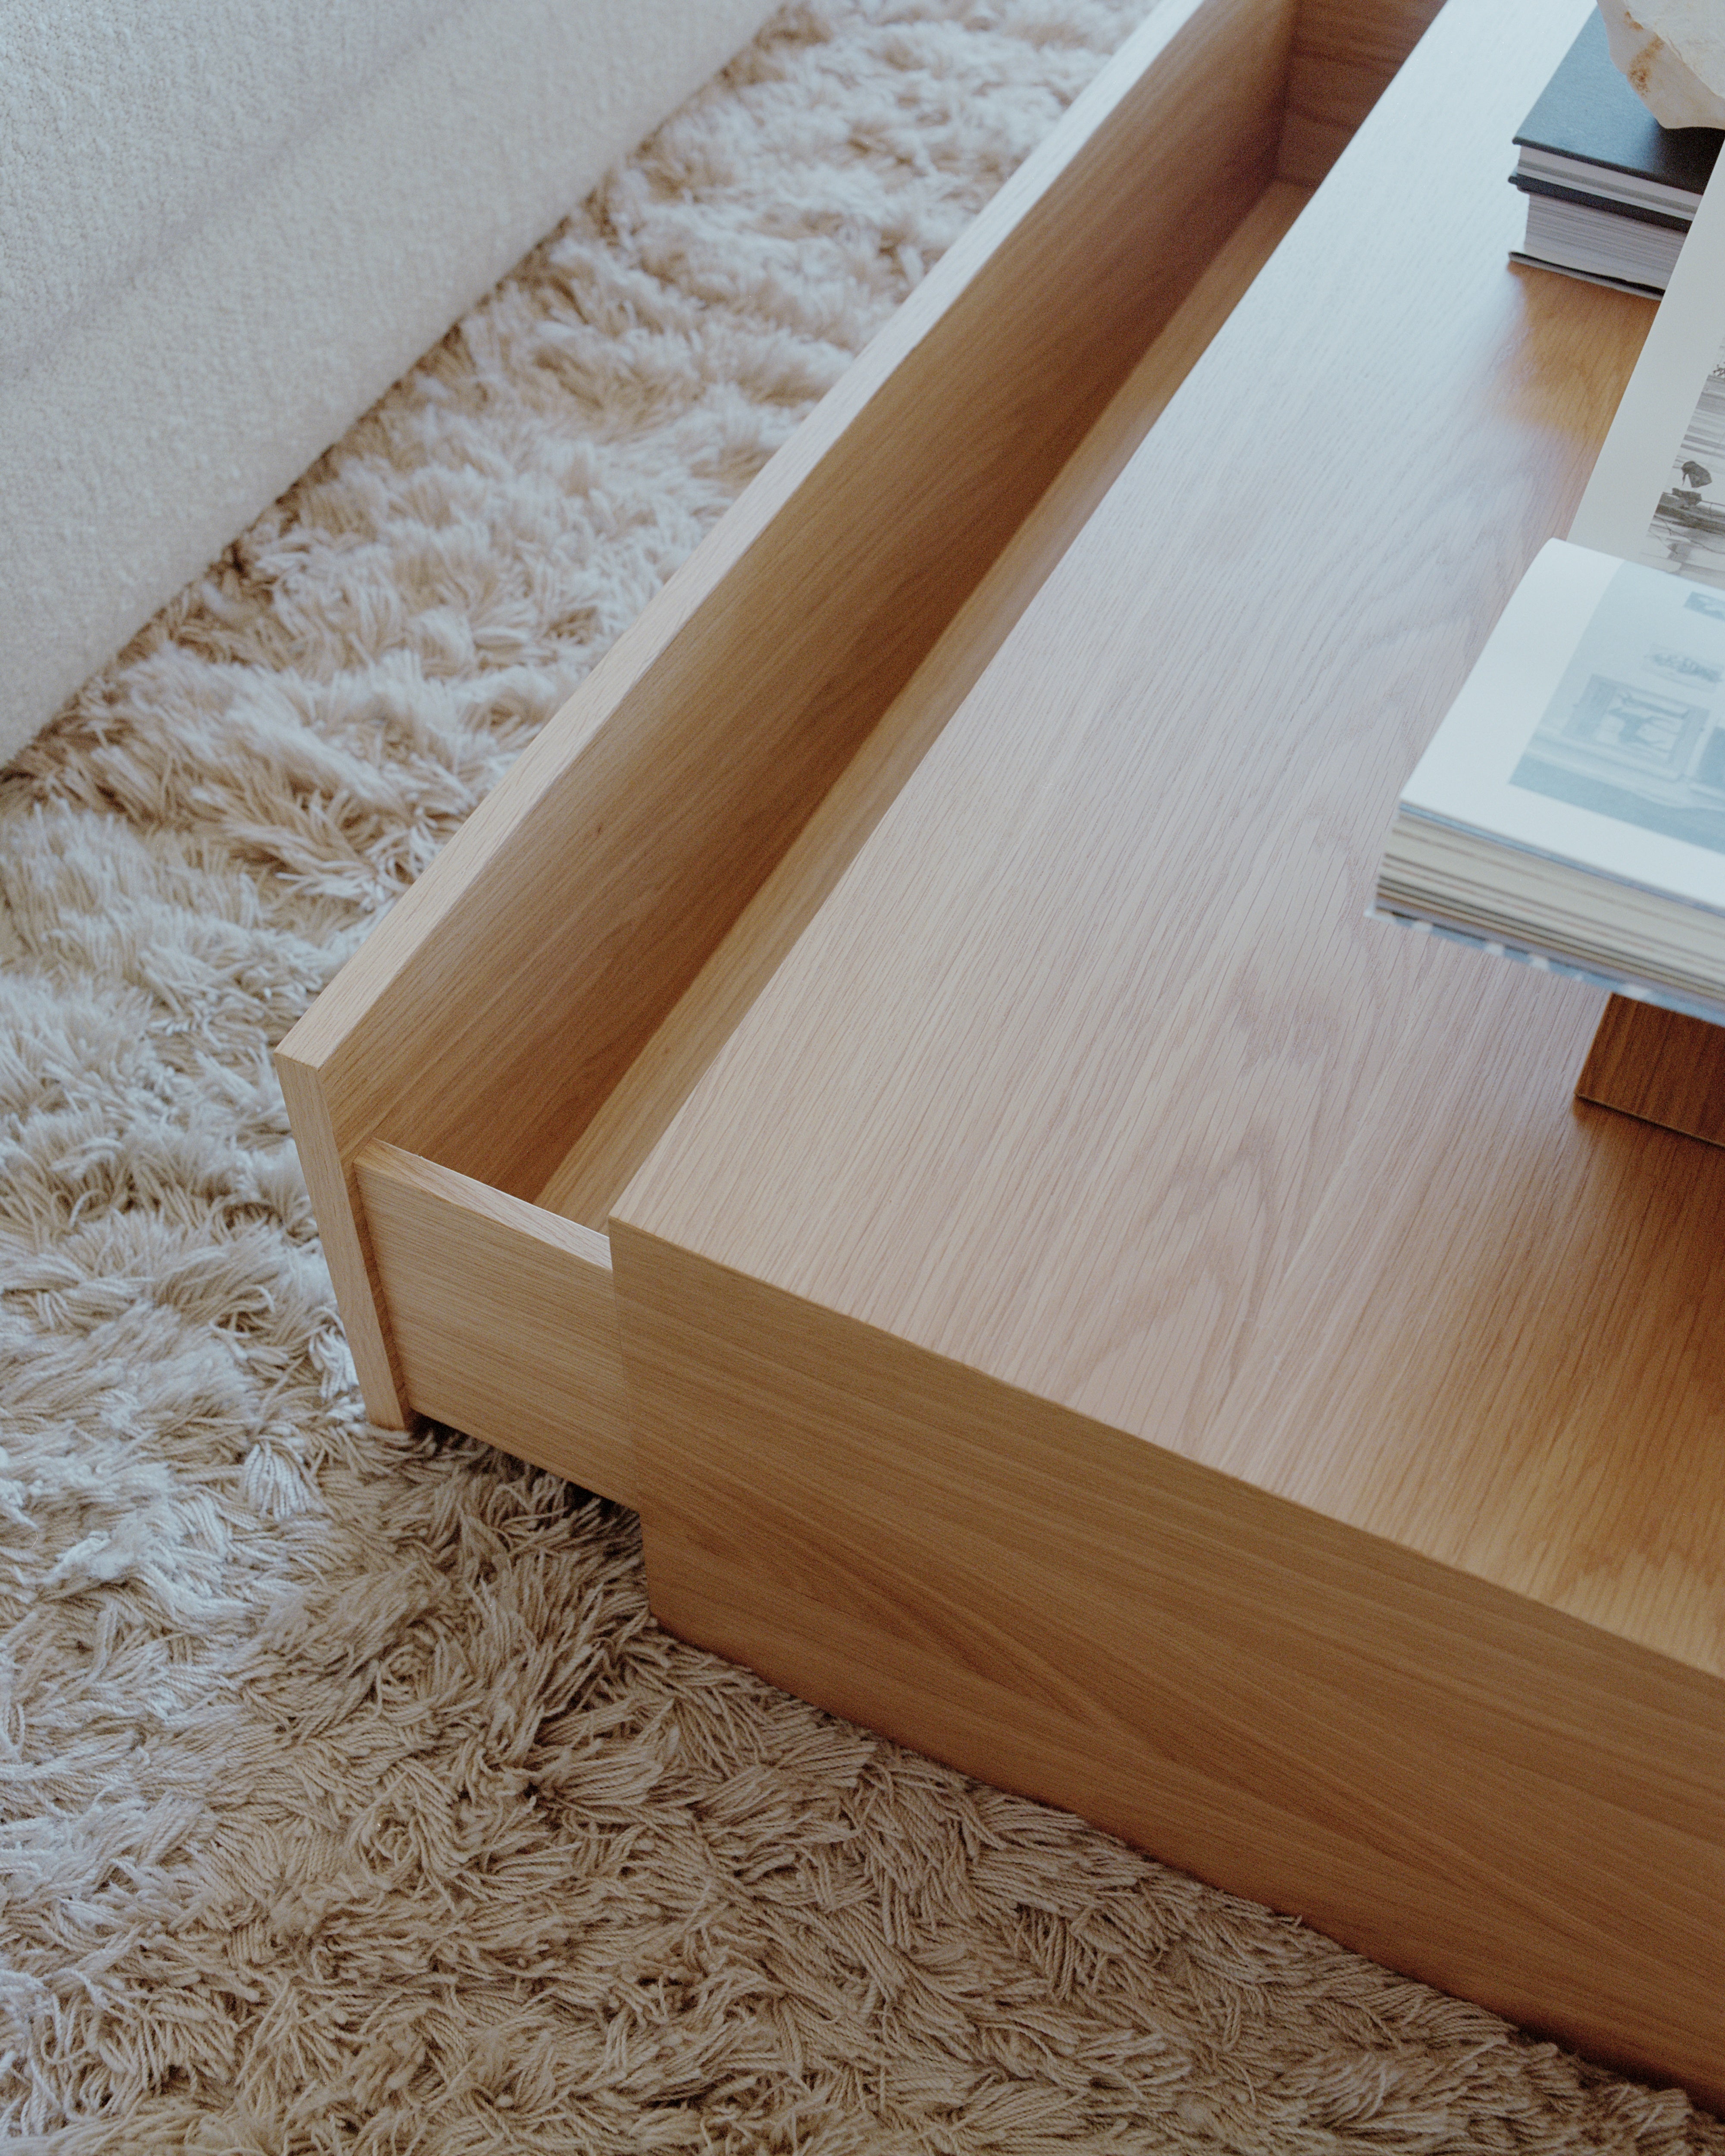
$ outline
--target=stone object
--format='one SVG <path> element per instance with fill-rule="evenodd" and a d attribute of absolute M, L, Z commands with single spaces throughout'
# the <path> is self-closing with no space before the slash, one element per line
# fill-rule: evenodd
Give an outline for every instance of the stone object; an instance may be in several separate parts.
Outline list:
<path fill-rule="evenodd" d="M 1725 128 L 1725 0 L 1598 0 L 1615 62 L 1661 126 Z"/>

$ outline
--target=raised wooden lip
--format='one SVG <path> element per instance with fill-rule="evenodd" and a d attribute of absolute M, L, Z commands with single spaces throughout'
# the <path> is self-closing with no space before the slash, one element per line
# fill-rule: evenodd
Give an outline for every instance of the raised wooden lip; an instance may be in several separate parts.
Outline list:
<path fill-rule="evenodd" d="M 1296 0 L 1165 0 L 605 660 L 280 1046 L 277 1062 L 362 1388 L 374 1419 L 400 1424 L 413 1409 L 367 1224 L 357 1160 L 379 1140 L 521 1199 L 538 1196 L 681 996 L 1137 359 L 1274 182 L 1279 153 L 1305 124 L 1286 100 L 1291 69 L 1329 85 L 1329 113 L 1365 102 L 1434 8 L 1434 0 L 1311 0 L 1296 23 Z M 728 711 L 742 715 L 748 753 L 711 758 Z M 1295 162 L 1322 163 L 1307 127 Z"/>
<path fill-rule="evenodd" d="M 633 1504 L 637 1486 L 619 1354 L 608 1240 L 602 1226 L 626 1183 L 984 666 L 1310 193 L 1293 182 L 1272 182 L 875 727 L 793 844 L 533 1203 L 375 1138 L 362 1149 L 355 1167 L 407 1402 L 419 1411 L 487 1437 L 603 1495 Z"/>

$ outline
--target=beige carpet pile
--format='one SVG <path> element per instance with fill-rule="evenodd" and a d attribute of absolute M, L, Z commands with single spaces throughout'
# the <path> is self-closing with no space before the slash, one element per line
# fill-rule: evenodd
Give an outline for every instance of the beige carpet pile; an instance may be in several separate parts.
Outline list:
<path fill-rule="evenodd" d="M 59 2152 L 983 2151 L 1722 2152 L 1720 2124 L 1177 1875 L 1076 1822 L 904 1754 L 660 1633 L 645 1614 L 633 1517 L 455 1436 L 382 1435 L 365 1424 L 267 1052 L 337 965 L 1143 12 L 1145 0 L 805 0 L 611 181 L 96 680 L 0 784 L 0 2139 Z"/>

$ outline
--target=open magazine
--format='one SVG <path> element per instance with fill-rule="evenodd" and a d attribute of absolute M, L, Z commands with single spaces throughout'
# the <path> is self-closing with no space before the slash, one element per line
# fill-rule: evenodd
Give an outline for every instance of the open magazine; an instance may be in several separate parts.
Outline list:
<path fill-rule="evenodd" d="M 1709 187 L 1567 540 L 1549 542 L 1527 572 L 1403 794 L 1380 870 L 1373 911 L 1725 1024 L 1725 161 L 1719 177 Z"/>

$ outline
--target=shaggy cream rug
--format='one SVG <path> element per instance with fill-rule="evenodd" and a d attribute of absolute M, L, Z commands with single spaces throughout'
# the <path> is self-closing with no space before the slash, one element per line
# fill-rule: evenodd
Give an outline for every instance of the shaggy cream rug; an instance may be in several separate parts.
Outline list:
<path fill-rule="evenodd" d="M 0 993 L 3 1893 L 0 2117 L 9 2145 L 69 2151 L 1053 2151 L 1725 2150 L 1720 2125 L 1165 1869 L 1080 1824 L 906 1755 L 661 1635 L 644 1611 L 633 1517 L 454 1436 L 379 1434 L 362 1416 L 267 1051 L 347 952 L 1137 18 L 1145 0 L 803 0 L 535 254 L 68 709 L 0 788 L 7 962 Z"/>

